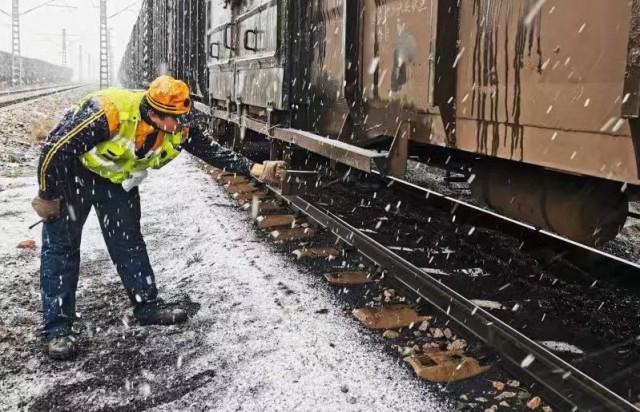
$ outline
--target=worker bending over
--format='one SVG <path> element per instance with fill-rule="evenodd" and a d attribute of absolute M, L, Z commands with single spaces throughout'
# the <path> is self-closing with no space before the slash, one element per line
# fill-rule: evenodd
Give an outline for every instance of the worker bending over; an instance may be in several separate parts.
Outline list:
<path fill-rule="evenodd" d="M 72 334 L 72 326 L 76 317 L 75 298 L 78 280 L 82 229 L 91 208 L 95 208 L 108 251 L 134 308 L 134 316 L 141 325 L 168 325 L 187 321 L 187 313 L 182 309 L 164 307 L 158 297 L 156 283 L 140 228 L 141 211 L 138 184 L 146 177 L 147 169 L 161 168 L 179 155 L 182 149 L 219 168 L 248 176 L 253 162 L 211 143 L 197 126 L 187 121 L 192 107 L 189 88 L 185 83 L 168 76 L 160 76 L 151 83 L 147 92 L 113 88 L 99 91 L 84 98 L 74 110 L 67 113 L 62 120 L 50 133 L 43 145 L 38 167 L 39 192 L 32 205 L 45 222 L 42 235 L 41 271 L 40 276 L 43 313 L 43 325 L 47 353 L 53 359 L 69 359 L 75 355 L 76 347 Z M 168 191 L 175 182 L 171 180 L 166 186 Z"/>

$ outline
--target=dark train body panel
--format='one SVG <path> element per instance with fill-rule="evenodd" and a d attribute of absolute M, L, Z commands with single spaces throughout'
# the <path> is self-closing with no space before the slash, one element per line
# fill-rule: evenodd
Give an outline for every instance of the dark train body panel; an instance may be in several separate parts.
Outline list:
<path fill-rule="evenodd" d="M 626 0 L 609 5 L 597 0 L 590 0 L 577 9 L 567 0 L 548 1 L 529 21 L 527 13 L 537 3 L 532 0 L 506 1 L 467 0 L 462 2 L 427 0 L 352 1 L 326 0 L 305 2 L 268 1 L 240 2 L 236 7 L 223 1 L 211 4 L 211 16 L 226 13 L 228 17 L 217 26 L 217 43 L 225 44 L 224 58 L 209 57 L 209 65 L 218 68 L 211 76 L 212 98 L 223 106 L 239 104 L 256 107 L 274 107 L 292 112 L 306 110 L 307 130 L 338 139 L 347 114 L 363 127 L 348 140 L 365 146 L 384 136 L 393 136 L 402 118 L 412 120 L 411 140 L 549 168 L 636 184 L 640 182 L 630 126 L 622 112 L 632 7 Z M 293 42 L 304 42 L 310 47 L 288 56 L 291 61 L 298 60 L 298 68 L 281 65 L 282 59 L 263 60 L 257 56 L 275 46 L 282 52 Z M 278 92 L 291 85 L 279 84 L 285 78 L 298 79 L 307 89 L 293 91 L 304 105 L 287 108 Z M 272 44 L 247 51 L 245 39 L 270 39 L 277 27 L 291 28 Z M 270 2 L 275 16 L 266 21 L 241 16 Z M 284 15 L 297 9 L 306 26 L 297 26 Z"/>
<path fill-rule="evenodd" d="M 403 175 L 409 153 L 468 162 L 478 174 L 474 190 L 485 202 L 504 213 L 592 244 L 615 234 L 626 218 L 627 198 L 620 191 L 623 182 L 635 187 L 640 184 L 637 150 L 639 136 L 640 91 L 640 8 L 638 0 L 583 0 L 578 8 L 572 0 L 375 0 L 230 0 L 186 1 L 166 0 L 157 2 L 146 1 L 132 34 L 121 74 L 129 85 L 144 86 L 157 74 L 166 71 L 186 80 L 210 107 L 215 122 L 235 126 L 240 145 L 248 129 L 366 171 Z M 565 229 L 560 215 L 574 207 L 578 231 Z M 175 18 L 177 6 L 197 25 L 179 26 L 184 17 Z M 585 211 L 581 203 L 603 205 Z M 181 65 L 179 59 L 195 56 L 199 57 Z M 531 192 L 529 179 L 539 190 Z M 158 18 L 172 23 L 158 24 Z"/>
<path fill-rule="evenodd" d="M 143 0 L 139 16 L 133 28 L 119 71 L 119 80 L 125 85 L 132 87 L 143 87 L 160 74 L 170 73 L 186 81 L 196 96 L 207 96 L 208 83 L 204 35 L 206 28 L 206 6 L 204 1 L 198 0 Z"/>

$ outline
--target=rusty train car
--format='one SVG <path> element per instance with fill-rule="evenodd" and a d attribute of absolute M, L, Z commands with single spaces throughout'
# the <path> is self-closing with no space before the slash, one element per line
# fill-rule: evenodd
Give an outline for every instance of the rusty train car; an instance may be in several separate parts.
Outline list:
<path fill-rule="evenodd" d="M 292 145 L 359 170 L 399 176 L 405 174 L 408 156 L 414 155 L 445 167 L 459 164 L 469 168 L 473 192 L 487 204 L 502 213 L 589 245 L 600 244 L 615 237 L 628 216 L 628 195 L 640 185 L 638 158 L 640 102 L 640 2 L 636 0 L 582 0 L 578 8 L 572 0 L 210 0 L 179 2 L 181 8 L 205 10 L 205 24 L 171 36 L 184 36 L 198 43 L 187 46 L 204 52 L 196 76 L 168 68 L 170 72 L 189 81 L 206 99 L 214 124 L 222 133 L 232 131 L 235 145 L 240 146 L 248 135 L 270 137 L 274 157 L 282 156 Z M 151 47 L 150 35 L 135 28 L 129 47 Z M 149 21 L 160 2 L 146 2 L 138 22 Z M 166 57 L 158 61 L 144 57 L 150 75 L 168 63 Z"/>

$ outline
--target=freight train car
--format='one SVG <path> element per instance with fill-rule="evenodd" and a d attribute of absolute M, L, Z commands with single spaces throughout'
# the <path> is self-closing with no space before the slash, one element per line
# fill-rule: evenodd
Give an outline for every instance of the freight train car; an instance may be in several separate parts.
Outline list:
<path fill-rule="evenodd" d="M 473 192 L 498 211 L 587 244 L 600 244 L 616 236 L 628 214 L 627 192 L 640 186 L 638 159 L 640 100 L 640 2 L 636 0 L 609 2 L 582 0 L 579 7 L 571 0 L 209 0 L 205 2 L 206 26 L 194 25 L 175 35 L 172 24 L 157 24 L 156 8 L 173 10 L 178 4 L 170 1 L 146 2 L 139 20 L 148 26 L 146 31 L 137 26 L 129 46 L 142 49 L 127 55 L 130 62 L 145 56 L 153 60 L 131 65 L 130 70 L 148 66 L 149 74 L 159 73 L 170 59 L 152 54 L 146 49 L 159 47 L 150 32 L 167 29 L 168 50 L 175 50 L 174 35 L 197 42 L 182 46 L 191 49 L 204 45 L 206 64 L 198 68 L 196 74 L 168 66 L 164 69 L 190 82 L 210 106 L 214 125 L 222 131 L 234 130 L 235 144 L 240 146 L 248 133 L 271 137 L 276 157 L 284 145 L 293 145 L 363 171 L 402 176 L 410 153 L 446 167 L 456 163 L 470 167 Z M 195 2 L 178 2 L 188 15 Z M 199 76 L 208 76 L 204 88 Z"/>
<path fill-rule="evenodd" d="M 169 73 L 187 82 L 195 95 L 204 98 L 207 94 L 207 86 L 205 44 L 205 31 L 206 17 L 205 2 L 201 0 L 143 0 L 139 16 L 134 26 L 120 67 L 118 76 L 121 83 L 131 87 L 143 87 L 149 84 L 151 80 L 161 74 Z"/>
<path fill-rule="evenodd" d="M 586 243 L 598 243 L 613 238 L 625 220 L 628 206 L 622 183 L 640 184 L 633 126 L 638 115 L 638 78 L 631 76 L 634 67 L 629 52 L 634 4 L 624 1 L 607 4 L 597 0 L 583 1 L 578 9 L 569 1 L 412 0 L 380 1 L 375 0 L 290 2 L 245 0 L 236 2 L 211 1 L 211 26 L 208 39 L 211 102 L 216 117 L 262 133 L 278 122 L 289 127 L 272 129 L 271 135 L 363 170 L 377 169 L 383 173 L 403 174 L 408 153 L 419 153 L 423 158 L 465 160 L 475 167 L 474 191 L 490 205 L 504 213 Z M 383 159 L 377 150 L 361 150 L 387 144 Z"/>
<path fill-rule="evenodd" d="M 29 85 L 53 83 L 61 83 L 70 82 L 72 77 L 72 69 L 52 64 L 42 60 L 30 58 L 21 57 L 22 73 L 22 80 L 23 84 Z M 12 76 L 12 57 L 11 53 L 0 51 L 0 88 L 11 86 Z"/>

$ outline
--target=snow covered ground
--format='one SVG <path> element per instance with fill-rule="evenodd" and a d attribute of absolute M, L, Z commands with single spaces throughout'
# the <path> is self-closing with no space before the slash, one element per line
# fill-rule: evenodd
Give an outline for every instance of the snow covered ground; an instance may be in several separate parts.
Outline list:
<path fill-rule="evenodd" d="M 140 327 L 130 318 L 130 307 L 104 245 L 95 215 L 91 215 L 84 230 L 78 299 L 80 355 L 73 363 L 51 362 L 44 356 L 38 334 L 40 314 L 38 271 L 39 267 L 40 227 L 29 231 L 26 226 L 38 219 L 29 204 L 37 189 L 34 175 L 0 177 L 0 310 L 0 410 L 233 410 L 400 410 L 443 411 L 453 409 L 438 396 L 431 395 L 406 367 L 399 365 L 356 321 L 344 315 L 329 290 L 324 288 L 314 275 L 302 272 L 283 256 L 274 254 L 257 236 L 246 214 L 238 210 L 189 155 L 184 155 L 170 165 L 152 174 L 142 185 L 143 230 L 163 299 L 185 303 L 193 316 L 186 325 L 167 327 Z M 37 250 L 16 249 L 19 240 L 36 239 Z"/>

